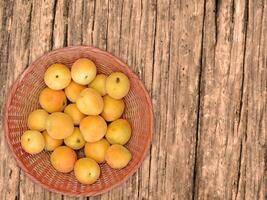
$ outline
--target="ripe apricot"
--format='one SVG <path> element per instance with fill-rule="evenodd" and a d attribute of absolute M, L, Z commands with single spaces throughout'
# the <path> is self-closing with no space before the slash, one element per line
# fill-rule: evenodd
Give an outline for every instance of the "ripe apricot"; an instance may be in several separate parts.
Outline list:
<path fill-rule="evenodd" d="M 39 102 L 42 108 L 48 112 L 50 112 L 49 113 L 62 111 L 66 105 L 67 101 L 64 91 L 60 90 L 53 90 L 49 88 L 46 88 L 42 90 L 39 97 Z"/>
<path fill-rule="evenodd" d="M 50 159 L 52 166 L 58 171 L 63 173 L 67 173 L 72 171 L 74 167 L 74 165 L 77 159 L 77 155 L 76 155 L 75 151 L 70 148 L 66 146 L 59 146 L 61 147 L 57 147 L 52 153 Z"/>
<path fill-rule="evenodd" d="M 21 137 L 21 143 L 22 147 L 27 153 L 34 154 L 40 153 L 44 148 L 45 147 L 45 143 L 43 135 L 38 131 L 34 130 L 27 130 L 29 131 L 25 131 Z"/>
<path fill-rule="evenodd" d="M 45 150 L 50 151 L 52 151 L 59 146 L 61 146 L 63 144 L 63 140 L 61 139 L 55 139 L 50 136 L 47 132 L 48 131 L 45 131 L 42 133 L 45 140 Z"/>
<path fill-rule="evenodd" d="M 124 101 L 121 99 L 115 99 L 109 96 L 110 95 L 105 95 L 103 98 L 104 106 L 103 110 L 101 114 L 101 115 L 105 120 L 109 122 L 118 119 L 122 116 L 125 106 Z"/>
<path fill-rule="evenodd" d="M 85 115 L 78 110 L 80 109 L 78 109 L 76 104 L 70 104 L 66 106 L 64 110 L 64 113 L 68 114 L 73 120 L 74 124 L 75 125 L 79 125 L 81 120 L 82 119 L 86 116 L 87 115 Z"/>
<path fill-rule="evenodd" d="M 94 142 L 98 141 L 103 138 L 106 133 L 107 127 L 107 125 L 104 119 L 100 116 L 90 116 L 83 118 L 80 123 L 80 129 L 85 141 L 90 142 Z"/>
<path fill-rule="evenodd" d="M 95 79 L 89 84 L 89 88 L 90 87 L 94 89 L 98 92 L 99 92 L 101 96 L 104 96 L 106 93 L 106 82 L 107 76 L 103 74 L 99 74 L 97 75 L 96 75 Z"/>
<path fill-rule="evenodd" d="M 121 99 L 125 96 L 126 96 L 129 91 L 130 87 L 130 82 L 127 76 L 121 72 L 113 72 L 107 77 L 106 84 L 106 91 L 108 95 L 115 99 Z"/>
<path fill-rule="evenodd" d="M 72 102 L 76 102 L 76 101 L 79 96 L 79 95 L 83 89 L 84 90 L 87 87 L 82 85 L 81 85 L 73 81 L 71 81 L 71 82 L 65 89 L 65 93 L 68 99 Z"/>
<path fill-rule="evenodd" d="M 60 112 L 55 112 L 48 116 L 46 124 L 46 129 L 48 133 L 52 138 L 57 139 L 63 139 L 69 136 L 73 133 L 74 127 L 73 121 L 71 117 L 68 115 L 64 113 Z"/>
<path fill-rule="evenodd" d="M 42 109 L 39 109 L 35 110 L 29 114 L 27 122 L 28 127 L 32 130 L 36 130 L 41 131 L 45 130 L 46 126 L 46 121 L 49 114 L 44 110 Z"/>
<path fill-rule="evenodd" d="M 130 161 L 132 157 L 131 153 L 130 152 L 127 148 L 123 146 L 118 144 L 113 144 L 115 145 L 110 146 L 106 152 L 105 159 L 107 163 L 111 168 L 118 169 L 124 168 Z"/>
<path fill-rule="evenodd" d="M 71 80 L 71 74 L 69 69 L 66 65 L 57 63 L 52 65 L 46 70 L 44 77 L 44 80 L 47 86 L 52 89 L 55 90 L 59 90 L 63 89 L 68 86 Z"/>
<path fill-rule="evenodd" d="M 75 164 L 74 169 L 74 173 L 78 181 L 83 184 L 92 184 L 96 182 L 100 175 L 100 168 L 98 164 L 93 159 L 89 158 L 80 158 Z"/>
<path fill-rule="evenodd" d="M 86 156 L 93 159 L 97 162 L 99 163 L 103 163 L 105 160 L 105 156 L 106 152 L 110 145 L 106 139 L 102 139 L 96 142 L 90 143 L 86 143 L 85 146 L 84 151 Z"/>
<path fill-rule="evenodd" d="M 86 88 L 88 89 L 84 89 L 80 94 L 76 102 L 76 104 L 79 110 L 83 113 L 87 115 L 96 115 L 100 114 L 103 110 L 104 105 L 103 100 L 101 96 L 98 92 L 91 88 Z"/>
<path fill-rule="evenodd" d="M 109 142 L 109 143 L 114 144 L 119 144 L 123 145 L 127 143 L 129 140 L 131 136 L 131 127 L 128 121 L 124 119 L 119 119 L 114 121 L 108 125 L 107 132 L 105 136 Z"/>
<path fill-rule="evenodd" d="M 82 58 L 77 60 L 73 63 L 71 70 L 71 76 L 73 80 L 77 83 L 82 85 L 86 85 L 90 83 L 95 77 L 97 72 L 96 65 L 90 60 L 86 58 Z"/>
<path fill-rule="evenodd" d="M 75 127 L 73 132 L 72 135 L 71 135 L 64 139 L 64 143 L 71 148 L 75 150 L 81 149 L 85 145 L 85 141 L 81 133 L 79 128 Z"/>

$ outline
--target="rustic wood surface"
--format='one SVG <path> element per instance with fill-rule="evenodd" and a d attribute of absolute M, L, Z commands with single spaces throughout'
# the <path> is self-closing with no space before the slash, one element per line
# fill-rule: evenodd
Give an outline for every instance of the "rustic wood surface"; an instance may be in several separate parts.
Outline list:
<path fill-rule="evenodd" d="M 220 199 L 224 200 L 233 199 L 261 200 L 266 199 L 266 168 L 267 149 L 266 145 L 267 111 L 267 0 L 118 0 L 0 0 L 0 107 L 2 116 L 9 87 L 18 75 L 36 58 L 53 49 L 74 45 L 91 45 L 107 51 L 119 57 L 131 67 L 143 81 L 151 96 L 154 109 L 154 129 L 153 142 L 149 154 L 140 168 L 126 183 L 105 194 L 87 199 L 109 200 L 128 199 L 150 199 L 154 200 L 167 199 Z M 15 161 L 11 156 L 4 138 L 3 123 L 1 120 L 0 139 L 0 200 L 24 199 L 53 200 L 61 199 L 68 200 L 74 198 L 52 193 L 33 183 L 17 166 Z"/>

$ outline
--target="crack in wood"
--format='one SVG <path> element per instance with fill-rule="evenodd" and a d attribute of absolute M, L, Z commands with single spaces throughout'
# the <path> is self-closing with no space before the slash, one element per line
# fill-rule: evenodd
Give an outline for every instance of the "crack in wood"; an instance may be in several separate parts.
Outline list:
<path fill-rule="evenodd" d="M 230 18 L 231 18 L 230 21 L 231 21 L 230 28 L 230 32 L 228 41 L 231 42 L 231 52 L 232 50 L 232 46 L 234 45 L 233 41 L 233 37 L 234 33 L 233 34 L 234 28 L 234 23 L 236 10 L 235 9 L 235 0 L 232 0 L 231 3 Z M 233 53 L 230 53 L 230 57 L 232 54 Z M 231 56 L 229 60 L 231 61 Z M 230 70 L 230 66 L 229 65 L 229 70 Z M 230 65 L 231 63 L 228 64 Z"/>
<path fill-rule="evenodd" d="M 119 41 L 119 52 L 121 52 L 121 43 L 122 29 L 122 23 L 123 19 L 122 15 L 123 17 L 124 4 L 124 0 L 122 0 L 121 12 L 120 19 L 121 19 L 120 22 L 120 26 Z"/>
<path fill-rule="evenodd" d="M 198 160 L 197 162 L 198 156 L 198 149 L 200 137 L 200 126 L 201 98 L 202 97 L 201 95 L 202 75 L 202 69 L 204 61 L 203 59 L 204 45 L 205 26 L 206 10 L 206 0 L 204 0 L 203 11 L 202 27 L 201 44 L 199 64 L 199 75 L 198 80 L 197 105 L 197 109 L 196 128 L 195 141 L 194 160 L 193 171 L 192 190 L 192 200 L 197 199 L 197 192 L 198 194 L 197 187 L 197 166 Z"/>
<path fill-rule="evenodd" d="M 219 22 L 219 13 L 220 15 L 219 11 L 220 13 L 221 0 L 215 0 L 215 18 L 214 16 L 215 24 L 215 48 L 217 44 L 218 33 L 219 29 L 218 31 L 219 24 L 218 26 Z"/>
<path fill-rule="evenodd" d="M 93 41 L 94 43 L 93 37 L 94 33 L 93 35 L 94 31 L 95 21 L 96 7 L 96 0 L 94 0 L 94 4 L 93 15 L 93 19 L 91 31 L 91 42 L 92 46 L 94 44 Z"/>
<path fill-rule="evenodd" d="M 243 150 L 243 141 L 241 138 L 240 150 L 239 155 L 238 170 L 237 183 L 236 188 L 237 188 L 236 192 L 235 199 L 237 199 L 239 187 L 240 181 L 241 177 L 240 179 L 241 169 L 242 158 Z"/>
<path fill-rule="evenodd" d="M 248 10 L 248 0 L 245 2 L 247 2 L 245 8 L 245 12 L 244 20 L 246 20 L 242 23 L 244 23 L 243 29 L 244 33 L 244 48 L 243 55 L 242 72 L 241 89 L 241 93 L 239 109 L 239 113 L 238 120 L 239 118 L 238 125 L 238 129 L 239 131 L 239 126 L 241 122 L 241 117 L 243 106 L 243 100 L 244 88 L 245 72 L 245 62 L 246 52 L 247 36 L 247 26 L 249 13 Z"/>
<path fill-rule="evenodd" d="M 53 9 L 52 12 L 52 17 L 51 30 L 51 34 L 50 45 L 50 49 L 53 49 L 54 45 L 54 35 L 55 21 L 56 11 L 58 0 L 55 0 L 54 3 Z"/>
<path fill-rule="evenodd" d="M 106 48 L 106 51 L 110 50 L 108 48 L 108 39 L 109 25 L 109 8 L 110 10 L 109 5 L 109 0 L 108 0 L 108 4 L 107 9 L 108 7 L 107 11 L 107 15 L 106 30 L 106 37 L 105 35 L 106 39 L 105 37 L 106 46 L 105 44 Z"/>
<path fill-rule="evenodd" d="M 81 13 L 82 18 L 81 21 L 82 19 L 81 28 L 81 32 L 80 30 L 81 38 L 81 45 L 83 45 L 83 30 L 82 32 L 84 23 L 83 21 L 84 11 L 85 4 L 84 6 L 85 2 L 84 4 L 84 0 L 82 2 L 82 10 L 81 8 L 82 12 L 82 15 Z"/>
<path fill-rule="evenodd" d="M 64 21 L 67 21 L 67 23 L 65 23 L 64 32 L 64 38 L 63 45 L 64 47 L 68 46 L 68 22 L 69 8 L 70 10 L 69 5 L 69 1 L 67 0 L 66 3 L 65 5 L 64 3 L 64 12 L 63 10 Z"/>
<path fill-rule="evenodd" d="M 262 6 L 261 24 L 261 26 L 264 27 L 263 21 L 264 15 L 263 17 L 264 13 L 264 4 L 263 2 L 261 8 Z M 261 46 L 261 45 L 258 46 L 259 50 L 258 59 L 258 61 L 257 65 L 260 66 L 259 61 L 260 63 L 261 58 L 260 60 Z M 261 43 L 262 36 L 262 32 L 264 31 L 260 31 L 259 41 L 259 45 Z M 267 24 L 266 20 L 265 23 L 266 24 Z M 267 65 L 267 60 L 266 63 Z M 266 33 L 265 34 L 266 36 Z"/>
<path fill-rule="evenodd" d="M 241 89 L 241 93 L 239 109 L 239 113 L 238 120 L 239 118 L 238 125 L 238 130 L 241 123 L 241 120 L 243 108 L 244 89 L 245 73 L 245 62 L 246 54 L 247 36 L 247 28 L 249 16 L 249 0 L 247 0 L 245 5 L 244 18 L 243 24 L 244 42 L 243 60 L 242 67 L 242 72 Z M 238 166 L 238 174 L 237 179 L 236 192 L 235 199 L 237 199 L 239 193 L 239 189 L 241 178 L 241 169 L 243 150 L 243 138 L 241 138 L 240 150 Z M 246 122 L 244 134 L 245 140 L 246 142 L 247 136 L 246 138 L 247 128 L 247 120 Z M 246 121 L 247 119 L 247 113 L 246 115 Z M 245 164 L 244 164 L 245 166 L 247 165 Z"/>

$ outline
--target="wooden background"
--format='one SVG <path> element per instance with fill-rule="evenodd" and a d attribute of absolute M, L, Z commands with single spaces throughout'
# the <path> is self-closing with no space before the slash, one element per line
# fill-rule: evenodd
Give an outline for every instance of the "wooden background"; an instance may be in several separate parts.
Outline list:
<path fill-rule="evenodd" d="M 138 172 L 124 184 L 106 194 L 88 199 L 106 200 L 133 199 L 150 199 L 155 200 L 168 199 L 220 199 L 224 200 L 233 199 L 262 200 L 266 198 L 266 165 L 267 149 L 266 145 L 267 113 L 267 0 L 114 0 L 45 0 L 0 0 L 0 105 L 2 114 L 9 87 L 18 75 L 35 59 L 46 52 L 59 47 L 84 44 L 94 46 L 106 50 L 119 57 L 133 69 L 143 81 L 151 96 L 153 103 L 155 118 L 153 142 L 150 152 Z M 4 138 L 3 124 L 1 121 L 0 138 L 0 200 L 24 199 L 53 200 L 73 198 L 49 192 L 30 181 L 18 167 L 10 154 Z"/>

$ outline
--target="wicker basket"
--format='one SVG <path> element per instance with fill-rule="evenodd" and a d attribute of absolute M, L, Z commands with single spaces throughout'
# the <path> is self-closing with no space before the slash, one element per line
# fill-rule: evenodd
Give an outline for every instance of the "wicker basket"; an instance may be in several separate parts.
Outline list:
<path fill-rule="evenodd" d="M 6 140 L 14 157 L 18 164 L 31 179 L 45 188 L 51 191 L 73 196 L 94 196 L 105 192 L 117 186 L 122 183 L 136 171 L 143 161 L 151 143 L 153 127 L 153 118 L 151 102 L 150 98 L 145 88 L 139 79 L 125 64 L 115 57 L 108 53 L 95 48 L 84 46 L 74 46 L 55 50 L 39 58 L 30 65 L 16 81 L 13 85 L 6 103 L 5 116 L 5 130 Z M 50 156 L 49 152 L 42 152 L 36 155 L 30 155 L 23 150 L 20 143 L 20 137 L 23 132 L 27 130 L 27 117 L 30 112 L 40 107 L 38 103 L 38 97 L 40 92 L 45 86 L 43 76 L 47 68 L 54 63 L 63 63 L 70 67 L 74 61 L 81 57 L 85 57 L 94 61 L 97 66 L 98 73 L 109 74 L 114 71 L 120 71 L 126 74 L 129 78 L 131 83 L 131 87 L 129 92 L 125 99 L 126 108 L 123 117 L 129 120 L 133 130 L 131 139 L 126 145 L 133 155 L 131 161 L 125 168 L 118 170 L 112 169 L 106 164 L 101 164 L 101 175 L 98 181 L 91 185 L 84 185 L 79 183 L 76 179 L 73 172 L 66 174 L 57 172 L 52 166 L 49 160 Z M 81 156 L 82 152 L 78 152 L 78 157 Z"/>

